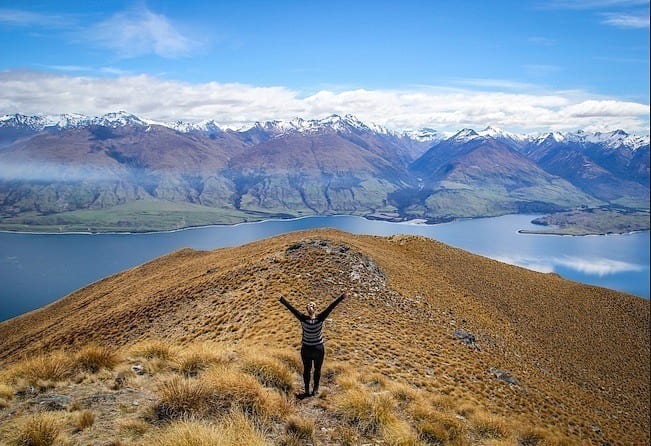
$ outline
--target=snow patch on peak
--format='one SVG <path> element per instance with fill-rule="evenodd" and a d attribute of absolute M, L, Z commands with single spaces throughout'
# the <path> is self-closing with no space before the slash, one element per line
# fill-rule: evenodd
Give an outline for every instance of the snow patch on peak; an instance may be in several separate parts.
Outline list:
<path fill-rule="evenodd" d="M 108 113 L 93 119 L 89 122 L 93 125 L 115 128 L 126 126 L 137 127 L 146 127 L 149 125 L 136 116 L 124 111 L 118 111 L 120 112 Z"/>
<path fill-rule="evenodd" d="M 422 128 L 415 130 L 409 130 L 403 131 L 402 135 L 412 140 L 425 143 L 428 142 L 436 142 L 446 138 L 446 134 L 437 131 L 437 130 L 430 128 Z"/>
<path fill-rule="evenodd" d="M 180 120 L 169 123 L 155 123 L 150 121 L 146 121 L 150 124 L 156 124 L 165 126 L 181 133 L 219 133 L 223 131 L 214 120 L 205 120 L 194 123 Z"/>
<path fill-rule="evenodd" d="M 477 133 L 481 136 L 486 137 L 490 137 L 494 139 L 506 140 L 510 140 L 516 142 L 522 142 L 527 140 L 527 135 L 516 134 L 514 133 L 508 132 L 500 128 L 491 126 L 489 125 L 484 129 L 478 132 Z"/>
<path fill-rule="evenodd" d="M 464 128 L 458 132 L 454 135 L 453 135 L 451 139 L 457 142 L 467 142 L 474 139 L 480 138 L 481 136 L 476 132 L 472 129 L 468 128 Z"/>

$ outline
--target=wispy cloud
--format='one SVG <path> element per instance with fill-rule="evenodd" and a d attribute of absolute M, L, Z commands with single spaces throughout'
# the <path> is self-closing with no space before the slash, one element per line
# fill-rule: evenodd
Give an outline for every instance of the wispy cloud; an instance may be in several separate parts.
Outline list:
<path fill-rule="evenodd" d="M 22 10 L 14 9 L 8 9 L 0 8 L 0 24 L 21 27 L 35 27 L 33 26 L 49 28 L 65 28 L 73 25 L 76 21 L 71 16 L 54 14 L 45 14 Z"/>
<path fill-rule="evenodd" d="M 480 89 L 439 87 L 433 86 L 399 90 L 372 90 L 368 89 L 320 90 L 309 94 L 282 86 L 262 87 L 245 84 L 213 82 L 194 84 L 144 75 L 112 77 L 69 76 L 64 74 L 27 71 L 9 71 L 0 73 L 0 113 L 56 114 L 77 112 L 93 116 L 116 110 L 126 110 L 145 118 L 162 121 L 182 119 L 194 121 L 209 119 L 231 127 L 248 124 L 259 120 L 303 118 L 321 118 L 330 114 L 355 114 L 362 120 L 381 124 L 395 129 L 429 127 L 447 131 L 467 126 L 479 128 L 492 125 L 516 131 L 559 130 L 583 129 L 587 131 L 607 131 L 617 128 L 648 134 L 650 105 L 640 103 L 600 97 L 581 91 L 563 91 L 509 92 Z M 468 84 L 477 84 L 471 79 Z"/>
<path fill-rule="evenodd" d="M 549 0 L 543 4 L 543 7 L 550 9 L 559 9 L 582 10 L 594 11 L 597 17 L 601 17 L 600 23 L 607 25 L 627 29 L 638 29 L 649 28 L 649 0 Z"/>
<path fill-rule="evenodd" d="M 602 23 L 621 28 L 630 28 L 634 29 L 643 28 L 650 28 L 650 23 L 649 12 L 647 11 L 635 15 L 623 13 L 610 13 L 604 14 L 605 18 Z"/>
<path fill-rule="evenodd" d="M 649 0 L 549 0 L 542 3 L 542 6 L 555 9 L 572 9 L 579 10 L 596 9 L 619 8 L 646 6 L 649 6 Z"/>
<path fill-rule="evenodd" d="M 189 33 L 181 31 L 177 25 L 164 15 L 155 13 L 145 7 L 140 7 L 119 12 L 104 20 L 93 23 L 88 16 L 84 18 L 72 15 L 38 13 L 26 10 L 0 8 L 0 25 L 6 26 L 64 30 L 66 39 L 75 44 L 97 46 L 108 50 L 122 58 L 130 58 L 152 54 L 167 58 L 177 58 L 192 53 L 201 46 L 200 40 L 190 37 Z"/>
<path fill-rule="evenodd" d="M 117 13 L 108 19 L 90 27 L 86 34 L 92 41 L 116 53 L 121 57 L 130 58 L 150 54 L 154 54 L 167 58 L 177 58 L 191 53 L 199 44 L 177 29 L 168 18 L 161 14 L 156 14 L 145 8 L 140 8 Z"/>

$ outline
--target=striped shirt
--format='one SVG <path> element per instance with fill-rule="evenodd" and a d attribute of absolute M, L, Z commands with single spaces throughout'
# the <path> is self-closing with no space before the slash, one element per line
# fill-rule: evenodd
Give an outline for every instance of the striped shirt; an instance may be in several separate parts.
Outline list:
<path fill-rule="evenodd" d="M 317 346 L 323 344 L 322 328 L 324 322 L 331 312 L 344 298 L 346 294 L 343 294 L 334 301 L 322 312 L 318 314 L 313 318 L 296 310 L 288 301 L 281 297 L 280 300 L 295 316 L 301 322 L 302 330 L 302 344 L 306 346 Z"/>
<path fill-rule="evenodd" d="M 323 343 L 322 330 L 323 325 L 324 321 L 316 319 L 301 320 L 302 332 L 302 345 L 313 346 L 319 345 Z"/>

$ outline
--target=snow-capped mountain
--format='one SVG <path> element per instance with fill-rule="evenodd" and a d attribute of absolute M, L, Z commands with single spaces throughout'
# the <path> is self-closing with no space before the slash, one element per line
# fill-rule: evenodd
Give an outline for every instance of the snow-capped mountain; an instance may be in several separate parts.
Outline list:
<path fill-rule="evenodd" d="M 43 115 L 28 116 L 19 114 L 0 116 L 0 128 L 4 127 L 25 128 L 35 131 L 41 131 L 49 127 L 61 129 L 67 129 L 91 126 L 94 125 L 115 128 L 126 126 L 146 126 L 149 124 L 134 115 L 122 111 L 109 113 L 96 117 L 90 117 L 79 114 Z"/>
<path fill-rule="evenodd" d="M 517 134 L 492 126 L 488 126 L 482 130 L 464 128 L 455 133 L 441 132 L 431 128 L 424 128 L 398 131 L 373 123 L 365 123 L 349 113 L 343 116 L 334 114 L 321 119 L 305 119 L 298 117 L 291 120 L 275 120 L 256 122 L 252 125 L 235 130 L 236 133 L 245 133 L 253 130 L 264 132 L 270 137 L 290 133 L 316 133 L 325 131 L 342 132 L 368 132 L 389 136 L 406 138 L 419 143 L 435 142 L 450 139 L 462 143 L 478 138 L 492 138 L 522 149 L 526 145 L 535 145 L 563 143 L 585 144 L 598 144 L 612 149 L 623 148 L 635 149 L 649 145 L 649 135 L 633 135 L 620 130 L 590 133 L 580 130 L 573 132 L 564 132 L 556 131 L 534 134 Z M 27 131 L 38 132 L 47 128 L 66 129 L 90 126 L 101 126 L 115 128 L 126 126 L 141 127 L 156 125 L 167 127 L 182 133 L 205 133 L 212 134 L 223 132 L 225 127 L 211 119 L 197 122 L 179 120 L 171 122 L 162 122 L 140 118 L 136 115 L 121 111 L 94 117 L 77 114 L 45 115 L 27 115 L 17 114 L 0 116 L 0 128 L 13 128 Z"/>
<path fill-rule="evenodd" d="M 0 117 L 0 194 L 6 198 L 0 212 L 60 212 L 64 210 L 98 208 L 150 198 L 191 203 L 245 212 L 302 215 L 317 213 L 396 214 L 406 218 L 441 218 L 482 216 L 510 212 L 542 212 L 606 204 L 649 208 L 649 136 L 634 136 L 620 130 L 604 133 L 566 132 L 520 135 L 490 126 L 480 130 L 465 128 L 451 135 L 430 128 L 399 131 L 361 121 L 353 115 L 331 115 L 324 118 L 263 121 L 235 131 L 212 120 L 198 122 L 180 121 L 164 123 L 143 119 L 124 111 L 95 117 L 79 115 L 27 116 L 18 114 Z M 105 182 L 94 182 L 87 174 L 91 172 L 110 172 Z M 58 166 L 76 166 L 73 173 L 62 176 Z M 18 183 L 22 193 L 13 193 Z"/>
<path fill-rule="evenodd" d="M 334 114 L 321 119 L 312 119 L 308 120 L 298 117 L 288 121 L 276 120 L 260 122 L 256 122 L 251 126 L 242 128 L 238 131 L 244 132 L 256 129 L 264 131 L 272 135 L 280 135 L 290 133 L 316 133 L 324 131 L 343 132 L 373 132 L 378 134 L 391 135 L 398 135 L 398 133 L 380 125 L 372 123 L 367 124 L 361 121 L 354 116 L 350 114 L 343 116 L 344 117 Z"/>

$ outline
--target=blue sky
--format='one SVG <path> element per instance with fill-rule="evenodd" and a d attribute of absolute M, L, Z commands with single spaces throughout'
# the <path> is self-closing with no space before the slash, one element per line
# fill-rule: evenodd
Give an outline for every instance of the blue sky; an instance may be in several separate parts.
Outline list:
<path fill-rule="evenodd" d="M 0 113 L 81 113 L 93 116 L 122 109 L 153 120 L 213 120 L 232 127 L 264 119 L 320 118 L 330 114 L 356 114 L 359 118 L 396 128 L 431 127 L 442 130 L 492 125 L 515 131 L 559 129 L 611 130 L 618 127 L 639 133 L 649 133 L 649 0 L 415 1 L 183 1 L 19 2 L 0 0 L 0 36 L 4 44 L 0 61 Z"/>

